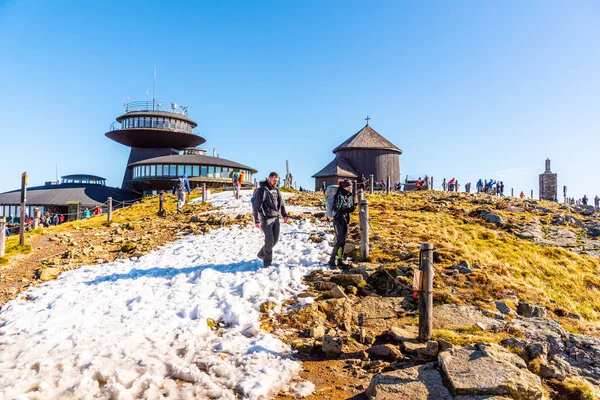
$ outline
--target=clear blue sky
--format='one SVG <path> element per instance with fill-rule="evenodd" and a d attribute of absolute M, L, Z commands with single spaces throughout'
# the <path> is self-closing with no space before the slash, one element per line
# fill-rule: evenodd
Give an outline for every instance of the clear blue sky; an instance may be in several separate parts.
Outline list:
<path fill-rule="evenodd" d="M 364 126 L 366 114 L 372 117 L 370 125 L 403 150 L 401 158 L 402 175 L 432 175 L 437 178 L 456 176 L 462 183 L 486 176 L 506 181 L 507 191 L 536 190 L 546 157 L 550 157 L 561 187 L 568 184 L 570 196 L 600 194 L 597 157 L 600 146 L 600 3 L 593 1 L 307 1 L 81 2 L 0 0 L 0 136 L 2 140 L 0 191 L 18 188 L 21 172 L 28 170 L 32 186 L 54 178 L 56 162 L 60 174 L 91 173 L 107 177 L 111 186 L 119 186 L 130 149 L 103 136 L 127 99 L 143 101 L 152 89 L 153 65 L 158 69 L 157 98 L 189 106 L 189 116 L 197 121 L 209 151 L 216 148 L 219 155 L 257 168 L 261 177 L 273 170 L 284 173 L 287 158 L 298 185 L 314 188 L 312 175 L 333 159 L 332 149 Z"/>

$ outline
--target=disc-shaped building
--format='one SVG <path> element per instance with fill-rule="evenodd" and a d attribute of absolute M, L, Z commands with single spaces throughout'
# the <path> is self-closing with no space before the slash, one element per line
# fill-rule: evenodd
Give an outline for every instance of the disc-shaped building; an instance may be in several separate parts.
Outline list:
<path fill-rule="evenodd" d="M 193 188 L 205 182 L 209 187 L 231 186 L 231 178 L 235 172 L 244 172 L 244 185 L 250 186 L 257 171 L 249 166 L 215 156 L 208 156 L 205 150 L 197 147 L 205 142 L 204 138 L 194 131 L 198 124 L 187 117 L 187 107 L 181 107 L 174 103 L 164 103 L 155 101 L 135 102 L 126 104 L 125 114 L 118 117 L 106 136 L 119 143 L 132 148 L 123 179 L 122 188 L 143 193 L 149 193 L 172 188 L 174 179 L 182 175 L 186 174 Z"/>
<path fill-rule="evenodd" d="M 402 151 L 367 124 L 359 131 L 334 149 L 335 158 L 321 170 L 312 176 L 315 180 L 315 190 L 320 190 L 323 186 L 337 184 L 340 179 L 362 180 L 363 176 L 367 180 L 372 174 L 376 182 L 382 181 L 387 182 L 388 175 L 393 184 L 400 183 L 400 166 L 399 157 Z"/>

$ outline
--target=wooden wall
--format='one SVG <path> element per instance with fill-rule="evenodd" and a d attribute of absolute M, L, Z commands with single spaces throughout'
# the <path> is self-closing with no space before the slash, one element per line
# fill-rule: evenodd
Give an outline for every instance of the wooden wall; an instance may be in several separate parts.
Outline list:
<path fill-rule="evenodd" d="M 399 154 L 385 150 L 359 150 L 347 150 L 339 151 L 335 156 L 345 158 L 360 178 L 362 173 L 368 180 L 370 174 L 374 174 L 374 178 L 376 182 L 381 181 L 387 182 L 387 177 L 391 176 L 391 181 L 394 186 L 400 182 L 400 169 Z"/>

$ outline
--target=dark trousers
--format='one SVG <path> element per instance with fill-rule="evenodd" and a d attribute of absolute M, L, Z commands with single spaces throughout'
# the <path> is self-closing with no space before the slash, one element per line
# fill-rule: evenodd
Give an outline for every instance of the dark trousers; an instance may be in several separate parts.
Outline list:
<path fill-rule="evenodd" d="M 339 249 L 342 249 L 342 253 L 341 255 L 343 258 L 343 253 L 348 233 L 348 225 L 341 222 L 334 218 L 333 223 L 336 236 L 336 241 L 331 255 L 331 259 L 335 259 L 338 254 Z"/>
<path fill-rule="evenodd" d="M 263 219 L 261 227 L 265 236 L 265 243 L 259 252 L 258 255 L 263 261 L 265 267 L 272 265 L 273 251 L 273 247 L 279 241 L 280 225 L 279 218 L 273 218 L 271 219 Z"/>

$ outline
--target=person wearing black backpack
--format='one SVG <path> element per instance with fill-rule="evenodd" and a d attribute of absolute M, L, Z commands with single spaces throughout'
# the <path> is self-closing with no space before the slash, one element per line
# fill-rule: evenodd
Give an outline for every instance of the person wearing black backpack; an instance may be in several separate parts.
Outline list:
<path fill-rule="evenodd" d="M 179 177 L 175 183 L 173 188 L 172 193 L 177 195 L 178 200 L 177 205 L 177 212 L 181 213 L 184 205 L 185 205 L 186 195 L 186 190 L 188 195 L 191 193 L 189 182 L 185 174 Z"/>
<path fill-rule="evenodd" d="M 332 208 L 334 213 L 333 219 L 333 223 L 336 236 L 336 241 L 328 265 L 332 268 L 336 268 L 336 257 L 337 259 L 337 268 L 346 269 L 350 266 L 343 259 L 343 254 L 348 232 L 348 227 L 350 220 L 350 214 L 355 211 L 356 207 L 353 195 L 352 184 L 349 180 L 344 180 L 339 185 L 333 200 Z"/>
<path fill-rule="evenodd" d="M 273 247 L 279 241 L 280 226 L 279 218 L 281 214 L 284 219 L 284 223 L 287 223 L 288 218 L 283 199 L 280 192 L 277 187 L 279 176 L 276 172 L 271 172 L 269 176 L 265 181 L 261 181 L 252 198 L 253 214 L 256 227 L 262 229 L 265 236 L 265 243 L 257 255 L 263 262 L 264 267 L 268 267 L 272 265 Z"/>

